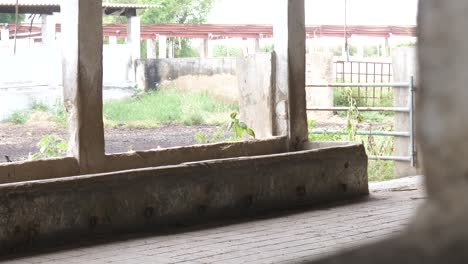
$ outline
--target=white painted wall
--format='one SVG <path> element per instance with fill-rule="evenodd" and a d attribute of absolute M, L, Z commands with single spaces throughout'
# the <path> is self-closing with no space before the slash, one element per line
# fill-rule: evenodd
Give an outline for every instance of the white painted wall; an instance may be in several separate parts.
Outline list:
<path fill-rule="evenodd" d="M 10 41 L 8 47 L 0 47 L 0 86 L 12 84 L 49 85 L 62 85 L 62 56 L 59 41 L 53 45 L 47 46 L 31 43 L 27 40 L 20 40 L 17 45 L 17 51 L 16 56 L 13 51 L 13 41 Z M 103 57 L 104 71 L 103 81 L 105 86 L 133 86 L 134 82 L 129 75 L 128 70 L 132 62 L 130 48 L 125 44 L 120 45 L 104 45 Z"/>

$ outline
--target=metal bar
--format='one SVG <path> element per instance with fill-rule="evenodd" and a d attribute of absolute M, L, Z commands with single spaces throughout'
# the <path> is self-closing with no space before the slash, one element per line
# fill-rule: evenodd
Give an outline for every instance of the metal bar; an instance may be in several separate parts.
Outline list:
<path fill-rule="evenodd" d="M 367 157 L 371 160 L 380 160 L 397 161 L 405 161 L 409 162 L 411 161 L 411 157 L 397 156 L 369 156 Z"/>
<path fill-rule="evenodd" d="M 372 112 L 397 112 L 410 113 L 411 109 L 407 107 L 357 107 L 358 112 L 359 111 Z M 350 107 L 309 107 L 308 109 L 307 107 L 307 111 L 348 111 Z"/>
<path fill-rule="evenodd" d="M 375 87 L 380 87 L 401 88 L 408 88 L 412 85 L 409 83 L 322 83 L 319 83 L 315 84 L 310 84 L 305 86 L 308 87 L 315 87 L 319 88 L 324 87 Z"/>
<path fill-rule="evenodd" d="M 384 136 L 403 137 L 411 137 L 411 133 L 409 132 L 393 131 L 358 131 L 357 130 L 356 135 L 371 136 Z M 325 130 L 315 129 L 308 132 L 315 135 L 329 134 L 348 135 L 348 132 L 344 131 L 336 130 Z"/>
<path fill-rule="evenodd" d="M 414 78 L 415 77 L 411 76 L 410 81 L 410 97 L 409 101 L 410 107 L 410 129 L 411 135 L 410 139 L 411 163 L 412 167 L 416 167 L 416 152 L 415 147 L 414 126 L 414 91 L 415 93 L 414 84 Z"/>

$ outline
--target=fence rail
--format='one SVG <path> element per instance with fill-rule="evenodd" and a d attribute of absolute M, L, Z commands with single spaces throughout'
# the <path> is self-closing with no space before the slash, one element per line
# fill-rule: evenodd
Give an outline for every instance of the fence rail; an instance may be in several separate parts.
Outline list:
<path fill-rule="evenodd" d="M 414 86 L 413 77 L 411 77 L 410 81 L 406 83 L 339 83 L 317 84 L 310 84 L 305 87 L 324 88 L 335 88 L 358 87 L 381 87 L 397 89 L 402 88 L 410 89 L 409 96 L 409 103 L 408 107 L 357 107 L 357 111 L 388 112 L 396 112 L 409 113 L 410 119 L 410 131 L 357 131 L 356 135 L 381 136 L 404 137 L 409 137 L 410 141 L 409 152 L 408 156 L 369 156 L 369 159 L 378 160 L 406 161 L 411 163 L 413 167 L 415 166 L 416 154 L 414 136 Z M 306 108 L 309 111 L 348 111 L 350 107 L 318 107 L 314 106 Z M 311 130 L 310 133 L 315 134 L 333 134 L 346 135 L 348 132 L 335 130 Z"/>

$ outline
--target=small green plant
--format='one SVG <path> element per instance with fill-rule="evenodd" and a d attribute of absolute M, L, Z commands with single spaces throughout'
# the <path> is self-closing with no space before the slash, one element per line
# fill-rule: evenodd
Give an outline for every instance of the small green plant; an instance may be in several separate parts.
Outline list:
<path fill-rule="evenodd" d="M 9 123 L 14 123 L 12 124 L 20 125 L 25 124 L 28 120 L 30 116 L 30 112 L 26 110 L 19 110 L 11 113 L 5 121 Z"/>
<path fill-rule="evenodd" d="M 197 132 L 195 135 L 195 139 L 198 144 L 207 144 L 221 142 L 225 140 L 226 136 L 226 131 L 224 126 L 222 126 L 218 128 L 215 133 L 210 136 L 207 135 L 201 132 Z"/>
<path fill-rule="evenodd" d="M 238 112 L 234 112 L 230 114 L 231 120 L 228 127 L 228 130 L 234 133 L 234 139 L 239 140 L 243 137 L 244 133 L 245 133 L 255 139 L 255 132 L 250 128 L 243 122 L 242 123 L 238 117 Z"/>
<path fill-rule="evenodd" d="M 351 141 L 356 141 L 356 136 L 358 128 L 358 126 L 363 120 L 363 118 L 358 109 L 358 105 L 352 94 L 352 90 L 353 89 L 349 88 L 345 91 L 348 97 L 348 102 L 347 121 L 347 125 L 346 130 L 348 133 L 348 140 Z"/>
<path fill-rule="evenodd" d="M 50 107 L 45 103 L 44 102 L 39 100 L 35 98 L 31 98 L 30 101 L 30 109 L 33 111 L 37 111 L 46 112 L 50 111 Z"/>
<path fill-rule="evenodd" d="M 42 159 L 58 157 L 65 155 L 67 150 L 67 145 L 66 141 L 60 138 L 59 136 L 55 135 L 46 135 L 42 137 L 37 146 L 40 148 L 38 153 L 33 154 L 30 158 L 31 160 L 35 160 Z"/>
<path fill-rule="evenodd" d="M 219 127 L 213 135 L 209 136 L 201 132 L 197 132 L 195 135 L 195 139 L 197 143 L 202 144 L 213 143 L 225 141 L 237 141 L 241 140 L 245 133 L 255 139 L 255 132 L 250 128 L 243 122 L 242 123 L 238 117 L 238 112 L 234 112 L 230 114 L 231 121 L 228 124 L 226 130 L 226 126 Z M 229 132 L 234 136 L 228 137 Z"/>

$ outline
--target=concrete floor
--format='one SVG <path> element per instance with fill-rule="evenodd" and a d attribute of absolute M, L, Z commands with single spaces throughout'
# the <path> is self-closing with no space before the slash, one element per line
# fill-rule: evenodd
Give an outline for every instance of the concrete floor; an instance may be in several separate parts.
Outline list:
<path fill-rule="evenodd" d="M 37 263 L 84 263 L 88 264 L 101 263 L 241 263 L 295 263 L 321 257 L 343 249 L 347 249 L 399 233 L 405 226 L 416 209 L 426 197 L 421 183 L 422 177 L 414 177 L 383 183 L 371 184 L 371 196 L 361 201 L 352 203 L 343 203 L 304 212 L 294 211 L 265 216 L 261 218 L 226 221 L 213 225 L 179 230 L 177 234 L 123 237 L 116 242 L 96 241 L 92 243 L 79 243 L 72 248 L 56 249 L 47 253 L 43 252 L 27 257 L 19 257 L 3 262 L 24 264 Z"/>

